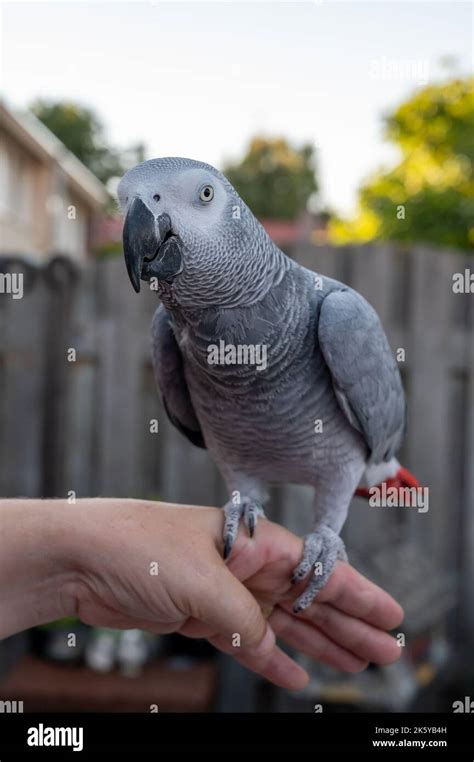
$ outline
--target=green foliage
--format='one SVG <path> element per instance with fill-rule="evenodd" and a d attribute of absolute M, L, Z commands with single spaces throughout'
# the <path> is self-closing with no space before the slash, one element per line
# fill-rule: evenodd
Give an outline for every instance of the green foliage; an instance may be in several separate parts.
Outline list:
<path fill-rule="evenodd" d="M 290 145 L 284 138 L 270 138 L 258 136 L 252 139 L 241 163 L 226 165 L 224 172 L 237 191 L 258 218 L 295 219 L 305 210 L 308 199 L 317 188 L 315 176 L 314 149 L 310 144 L 298 148 Z"/>
<path fill-rule="evenodd" d="M 121 176 L 131 166 L 143 160 L 144 149 L 142 145 L 138 145 L 125 152 L 120 152 L 108 145 L 105 138 L 103 125 L 93 111 L 74 103 L 66 102 L 46 102 L 39 99 L 30 107 L 34 114 L 65 144 L 67 148 L 89 168 L 97 178 L 105 184 L 112 178 Z"/>
<path fill-rule="evenodd" d="M 474 103 L 473 78 L 426 86 L 399 106 L 386 120 L 386 137 L 400 147 L 401 161 L 393 170 L 376 174 L 366 182 L 360 191 L 358 216 L 352 220 L 332 219 L 330 226 L 330 236 L 335 243 L 373 240 L 377 239 L 412 242 L 426 242 L 467 249 L 474 245 Z"/>
<path fill-rule="evenodd" d="M 426 86 L 407 101 L 399 106 L 393 115 L 389 116 L 386 121 L 386 137 L 400 145 L 405 155 L 417 149 L 424 149 L 440 161 L 453 155 L 464 156 L 472 161 L 474 157 L 474 77 L 462 80 L 458 79 L 446 83 Z"/>

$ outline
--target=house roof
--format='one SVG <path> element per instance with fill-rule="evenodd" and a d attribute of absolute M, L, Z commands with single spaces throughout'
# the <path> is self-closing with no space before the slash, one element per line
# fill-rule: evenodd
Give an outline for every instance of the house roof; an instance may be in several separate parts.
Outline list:
<path fill-rule="evenodd" d="M 282 246 L 295 244 L 300 242 L 309 240 L 316 223 L 316 217 L 304 211 L 297 219 L 293 220 L 269 219 L 261 219 L 260 221 L 268 234 L 277 244 Z"/>
<path fill-rule="evenodd" d="M 0 123 L 2 127 L 16 138 L 34 155 L 40 160 L 51 159 L 59 165 L 78 193 L 94 206 L 102 205 L 107 199 L 107 192 L 105 187 L 91 171 L 38 119 L 30 112 L 18 112 L 8 107 L 4 100 L 0 100 Z"/>

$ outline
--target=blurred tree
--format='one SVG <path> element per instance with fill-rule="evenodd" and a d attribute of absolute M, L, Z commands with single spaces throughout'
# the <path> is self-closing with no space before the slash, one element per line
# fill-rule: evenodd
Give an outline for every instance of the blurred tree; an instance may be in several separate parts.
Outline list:
<path fill-rule="evenodd" d="M 92 110 L 70 102 L 46 102 L 38 99 L 30 108 L 33 112 L 66 146 L 78 158 L 105 184 L 112 178 L 119 177 L 130 167 L 144 160 L 144 147 L 140 144 L 121 152 L 108 145 L 105 138 L 103 125 L 100 120 Z"/>
<path fill-rule="evenodd" d="M 295 219 L 304 211 L 309 198 L 316 190 L 314 148 L 308 144 L 298 148 L 291 145 L 283 138 L 274 138 L 258 136 L 251 140 L 244 158 L 238 164 L 229 164 L 224 168 L 224 172 L 237 191 L 258 218 Z"/>
<path fill-rule="evenodd" d="M 392 171 L 375 173 L 359 190 L 359 211 L 355 219 L 345 220 L 334 217 L 330 224 L 330 238 L 334 243 L 361 242 L 377 239 L 386 240 L 427 242 L 467 249 L 474 245 L 474 78 L 466 78 L 424 87 L 403 103 L 386 120 L 386 137 L 400 146 L 401 162 Z"/>

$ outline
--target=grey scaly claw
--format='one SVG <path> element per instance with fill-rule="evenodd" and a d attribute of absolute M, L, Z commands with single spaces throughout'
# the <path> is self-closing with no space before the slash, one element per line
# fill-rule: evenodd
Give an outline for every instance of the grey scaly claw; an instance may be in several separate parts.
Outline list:
<path fill-rule="evenodd" d="M 250 537 L 253 537 L 258 518 L 265 516 L 262 506 L 258 503 L 250 498 L 243 497 L 239 502 L 229 501 L 224 507 L 224 516 L 225 514 L 223 537 L 224 541 L 224 549 L 223 556 L 225 560 L 230 554 L 237 535 L 240 521 L 242 519 L 246 527 Z"/>
<path fill-rule="evenodd" d="M 348 561 L 344 544 L 340 537 L 328 526 L 323 525 L 305 537 L 304 542 L 303 557 L 293 573 L 292 584 L 301 581 L 313 570 L 312 574 L 303 592 L 294 603 L 293 609 L 294 613 L 298 613 L 309 607 L 314 600 L 317 594 L 327 583 L 338 560 Z"/>

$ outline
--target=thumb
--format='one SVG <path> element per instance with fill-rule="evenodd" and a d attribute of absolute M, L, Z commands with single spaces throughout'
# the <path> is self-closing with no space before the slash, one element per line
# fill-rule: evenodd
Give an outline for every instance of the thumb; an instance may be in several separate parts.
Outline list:
<path fill-rule="evenodd" d="M 256 600 L 250 593 L 225 566 L 220 566 L 217 571 L 215 584 L 212 596 L 207 595 L 203 611 L 207 624 L 211 625 L 216 633 L 209 640 L 218 649 L 232 656 L 245 667 L 261 675 L 275 684 L 290 690 L 300 689 L 308 683 L 307 672 L 276 646 L 275 633 L 264 617 Z"/>
<path fill-rule="evenodd" d="M 275 635 L 264 617 L 259 605 L 254 597 L 221 562 L 216 571 L 211 583 L 208 582 L 197 603 L 198 613 L 197 617 L 215 633 L 227 641 L 230 648 L 237 647 L 242 651 L 250 651 L 258 654 L 264 658 L 266 654 L 270 654 L 275 646 Z"/>

